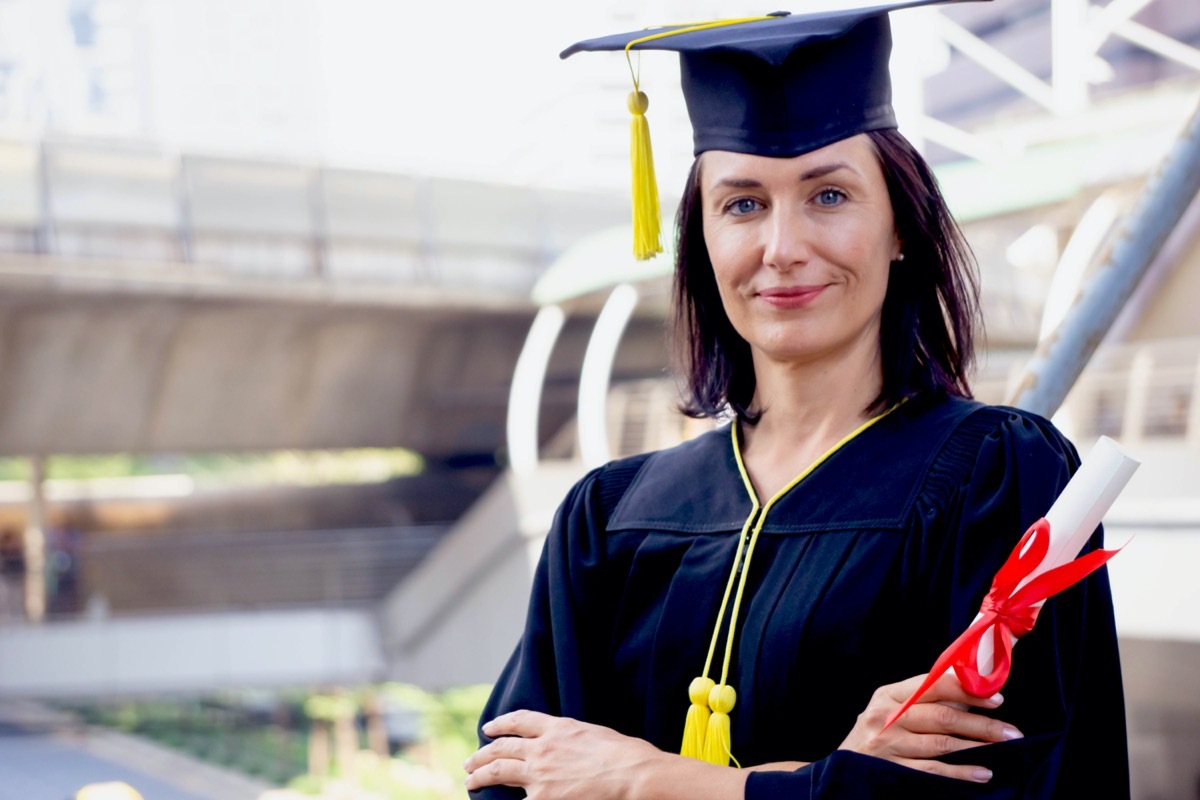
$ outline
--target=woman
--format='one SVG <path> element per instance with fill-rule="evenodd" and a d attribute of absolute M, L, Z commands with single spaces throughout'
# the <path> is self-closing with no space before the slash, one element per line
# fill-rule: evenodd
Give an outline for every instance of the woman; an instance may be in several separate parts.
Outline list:
<path fill-rule="evenodd" d="M 482 797 L 588 798 L 965 797 L 1128 796 L 1121 686 L 1107 579 L 1102 571 L 1046 603 L 1038 626 L 1023 639 L 1003 697 L 972 698 L 948 675 L 884 733 L 883 720 L 915 689 L 922 672 L 971 621 L 996 571 L 1027 526 L 1044 513 L 1078 463 L 1073 448 L 1043 419 L 1011 409 L 984 407 L 967 399 L 976 306 L 968 252 L 926 165 L 897 132 L 887 100 L 887 20 L 878 7 L 865 12 L 750 23 L 684 33 L 650 43 L 679 50 L 698 154 L 680 210 L 675 309 L 693 413 L 714 417 L 731 408 L 733 423 L 668 451 L 617 461 L 584 477 L 561 507 L 536 576 L 526 631 L 485 712 L 481 748 L 467 763 L 467 787 Z M 591 42 L 595 49 L 623 48 L 635 35 Z"/>

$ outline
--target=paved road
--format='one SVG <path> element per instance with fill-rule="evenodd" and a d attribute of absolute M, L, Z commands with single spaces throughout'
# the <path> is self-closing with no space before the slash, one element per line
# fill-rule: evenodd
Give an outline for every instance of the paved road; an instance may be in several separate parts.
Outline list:
<path fill-rule="evenodd" d="M 32 731 L 0 722 L 0 800 L 69 800 L 81 786 L 94 782 L 122 780 L 137 788 L 147 800 L 206 800 L 202 796 L 185 791 L 132 767 L 121 765 L 88 752 L 85 740 L 67 734 Z"/>
<path fill-rule="evenodd" d="M 35 701 L 0 696 L 0 800 L 69 800 L 79 788 L 92 782 L 123 781 L 137 789 L 148 800 L 258 800 L 270 786 L 266 783 L 199 761 L 183 753 L 128 734 L 82 725 L 69 715 Z"/>

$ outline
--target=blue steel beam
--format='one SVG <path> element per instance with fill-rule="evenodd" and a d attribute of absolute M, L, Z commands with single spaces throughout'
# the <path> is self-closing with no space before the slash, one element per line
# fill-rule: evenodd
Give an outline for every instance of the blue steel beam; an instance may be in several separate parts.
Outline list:
<path fill-rule="evenodd" d="M 1200 110 L 1198 106 L 1179 138 L 1156 171 L 1147 181 L 1133 209 L 1106 250 L 1099 267 L 1081 290 L 1072 307 L 1057 329 L 1042 340 L 1010 400 L 1012 405 L 1046 416 L 1052 415 L 1062 402 L 1168 237 L 1200 189 Z"/>

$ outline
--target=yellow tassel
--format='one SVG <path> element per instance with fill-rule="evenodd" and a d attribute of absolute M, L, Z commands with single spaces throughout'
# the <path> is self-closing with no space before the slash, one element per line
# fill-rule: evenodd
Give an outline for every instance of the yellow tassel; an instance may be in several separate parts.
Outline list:
<path fill-rule="evenodd" d="M 736 763 L 731 754 L 731 730 L 729 714 L 736 702 L 736 691 L 730 685 L 714 685 L 709 694 L 709 705 L 712 712 L 708 722 L 704 751 L 702 761 L 727 767 L 731 759 Z"/>
<path fill-rule="evenodd" d="M 689 696 L 691 703 L 687 714 L 680 754 L 684 756 L 699 759 L 703 757 L 705 739 L 710 717 L 708 702 L 709 693 L 715 685 L 714 681 L 706 677 L 696 677 L 689 686 Z"/>
<path fill-rule="evenodd" d="M 650 259 L 663 250 L 660 240 L 660 208 L 648 124 L 645 115 L 648 105 L 648 98 L 644 92 L 636 90 L 630 93 L 627 103 L 632 114 L 631 129 L 632 202 L 634 238 L 634 255 L 639 260 Z"/>

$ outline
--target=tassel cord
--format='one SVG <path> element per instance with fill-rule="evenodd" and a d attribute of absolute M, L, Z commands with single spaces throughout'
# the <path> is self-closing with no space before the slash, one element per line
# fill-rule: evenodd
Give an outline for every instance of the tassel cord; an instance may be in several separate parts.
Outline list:
<path fill-rule="evenodd" d="M 760 510 L 758 497 L 743 460 L 739 438 L 739 426 L 736 421 L 730 427 L 735 458 L 746 490 L 752 502 L 752 510 L 739 535 L 739 542 L 711 642 L 703 677 L 708 675 L 717 640 L 722 629 L 731 590 L 736 578 L 737 589 L 733 602 L 725 645 L 720 682 L 712 687 L 709 696 L 710 715 L 706 734 L 704 738 L 703 761 L 726 766 L 731 760 L 740 767 L 731 750 L 731 727 L 729 715 L 736 701 L 736 691 L 727 683 L 731 666 L 736 625 L 744 596 L 753 554 L 770 509 L 793 488 L 850 441 L 887 416 L 905 401 L 901 402 L 864 423 L 838 442 L 774 495 Z"/>
<path fill-rule="evenodd" d="M 751 514 L 746 520 L 739 535 L 739 540 L 733 563 L 718 612 L 716 621 L 707 654 L 702 675 L 707 678 L 710 673 L 713 659 L 723 626 L 723 622 L 735 582 L 738 582 L 738 597 L 735 602 L 733 615 L 735 620 L 741 593 L 744 588 L 744 580 L 738 581 L 740 571 L 743 576 L 746 571 L 743 562 L 743 552 L 746 551 L 746 559 L 748 563 L 750 551 L 746 549 L 747 542 L 752 540 L 751 527 L 759 512 L 759 504 L 754 496 Z M 728 660 L 728 645 L 727 647 L 721 682 L 723 684 L 727 676 Z"/>
<path fill-rule="evenodd" d="M 624 49 L 634 88 L 628 99 L 628 107 L 632 114 L 630 155 L 632 178 L 632 220 L 634 241 L 633 254 L 637 260 L 647 260 L 664 251 L 661 242 L 661 212 L 648 123 L 645 116 L 649 100 L 640 88 L 640 53 L 638 67 L 634 69 L 630 51 L 636 45 L 676 35 L 766 19 L 766 17 L 707 22 L 660 31 L 630 41 Z"/>

